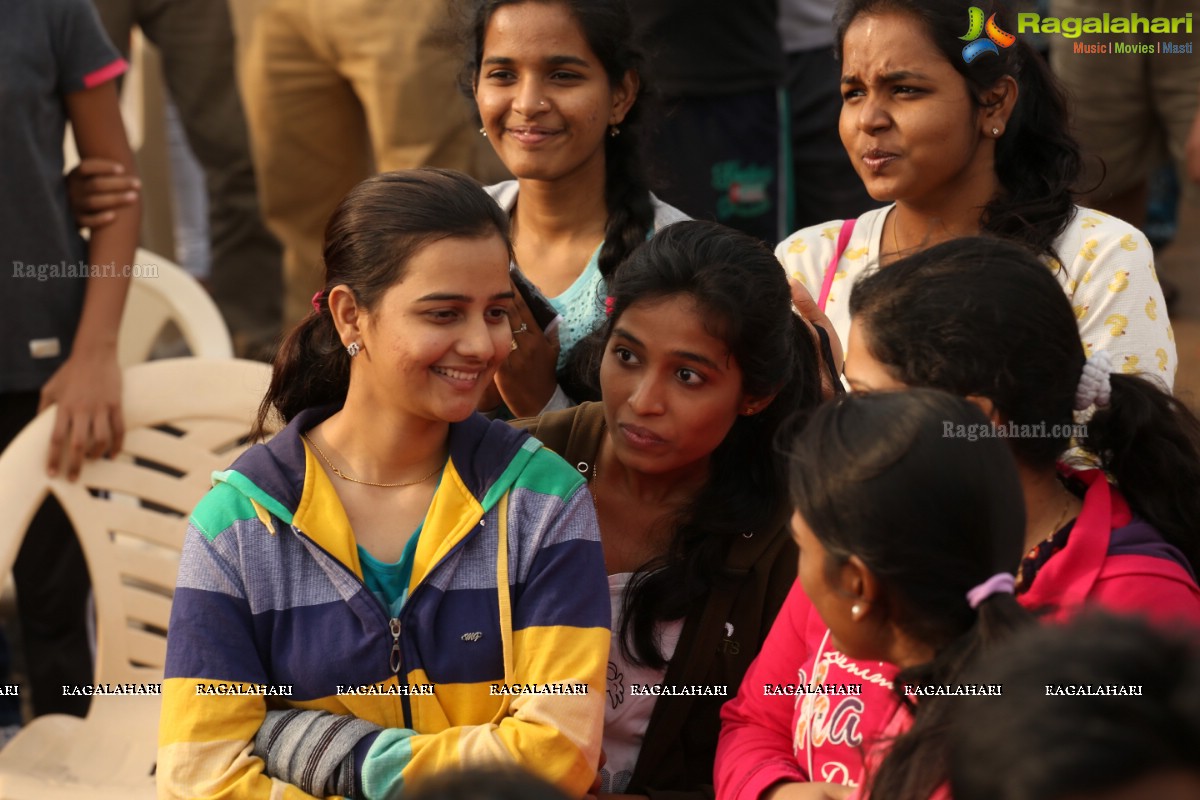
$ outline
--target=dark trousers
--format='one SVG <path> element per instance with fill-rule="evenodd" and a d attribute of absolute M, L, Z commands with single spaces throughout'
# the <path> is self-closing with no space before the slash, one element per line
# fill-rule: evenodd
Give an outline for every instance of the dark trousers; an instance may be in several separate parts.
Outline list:
<path fill-rule="evenodd" d="M 777 89 L 770 87 L 742 93 L 666 99 L 665 112 L 653 127 L 649 151 L 655 192 L 661 199 L 697 219 L 713 220 L 758 237 L 772 247 L 782 238 L 786 178 L 780 181 L 780 98 Z"/>
<path fill-rule="evenodd" d="M 239 355 L 255 357 L 269 351 L 278 337 L 282 323 L 283 287 L 280 246 L 262 219 L 245 115 L 236 84 L 234 35 L 226 0 L 94 0 L 104 26 L 117 48 L 128 58 L 130 31 L 134 24 L 160 49 L 166 86 L 177 108 L 191 149 L 204 170 L 209 207 L 209 234 L 211 241 L 211 271 L 208 281 L 210 292 L 225 318 Z"/>
<path fill-rule="evenodd" d="M 93 682 L 93 663 L 87 635 L 87 605 L 90 583 L 86 562 L 70 521 L 56 500 L 48 498 L 34 517 L 19 551 L 13 570 L 17 594 L 17 608 L 35 715 L 62 713 L 85 716 L 90 703 L 90 697 L 63 696 L 63 685 L 87 685 Z M 6 447 L 36 414 L 39 397 L 38 392 L 0 393 L 0 450 Z M 45 470 L 44 462 L 27 465 L 30 470 Z"/>
<path fill-rule="evenodd" d="M 832 47 L 788 54 L 787 71 L 793 211 L 788 234 L 796 230 L 832 220 L 854 218 L 882 204 L 869 196 L 842 144 L 839 132 L 839 120 L 842 103 L 839 65 L 834 57 Z"/>

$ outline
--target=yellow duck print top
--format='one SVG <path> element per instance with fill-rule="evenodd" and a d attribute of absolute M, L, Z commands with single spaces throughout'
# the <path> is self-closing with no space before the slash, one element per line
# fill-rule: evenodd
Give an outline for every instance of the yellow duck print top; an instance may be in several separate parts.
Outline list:
<path fill-rule="evenodd" d="M 1106 318 L 1104 324 L 1109 327 L 1110 334 L 1115 337 L 1125 335 L 1128 324 L 1128 318 L 1120 314 L 1113 314 Z"/>
<path fill-rule="evenodd" d="M 1120 371 L 1154 373 L 1171 388 L 1178 362 L 1174 338 L 1154 268 L 1153 252 L 1141 231 L 1119 219 L 1093 209 L 1076 207 L 1074 216 L 1054 244 L 1058 259 L 1045 259 L 1048 268 L 1068 296 L 1087 352 L 1108 351 Z M 849 299 L 858 278 L 877 269 L 881 252 L 884 222 L 893 206 L 871 210 L 860 216 L 835 270 L 837 291 L 829 294 L 825 309 L 845 347 L 850 326 Z M 842 220 L 833 220 L 795 232 L 776 247 L 776 255 L 789 273 L 797 276 L 816 295 L 835 250 Z"/>

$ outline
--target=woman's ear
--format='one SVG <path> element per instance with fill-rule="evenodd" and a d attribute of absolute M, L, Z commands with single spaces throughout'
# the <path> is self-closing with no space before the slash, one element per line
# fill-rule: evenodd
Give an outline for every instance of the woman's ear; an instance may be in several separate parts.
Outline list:
<path fill-rule="evenodd" d="M 609 120 L 609 125 L 619 125 L 625 118 L 636 101 L 640 86 L 640 75 L 634 70 L 630 69 L 626 71 L 620 83 L 612 89 L 612 107 Z"/>
<path fill-rule="evenodd" d="M 1003 136 L 1013 112 L 1019 93 L 1018 83 L 1011 75 L 1005 75 L 981 96 L 980 121 L 983 137 L 988 138 L 998 138 Z"/>
<path fill-rule="evenodd" d="M 340 284 L 329 290 L 327 301 L 334 324 L 343 345 L 348 346 L 353 342 L 361 341 L 361 329 L 365 321 L 365 312 L 358 303 L 352 291 L 345 284 Z"/>
<path fill-rule="evenodd" d="M 876 606 L 880 605 L 882 588 L 874 574 L 858 556 L 852 554 L 839 568 L 838 591 L 851 602 L 850 613 L 853 621 L 858 622 L 866 618 Z"/>
<path fill-rule="evenodd" d="M 778 393 L 778 390 L 767 395 L 755 396 L 743 394 L 739 403 L 739 408 L 738 413 L 743 416 L 752 416 L 762 412 L 773 402 Z"/>

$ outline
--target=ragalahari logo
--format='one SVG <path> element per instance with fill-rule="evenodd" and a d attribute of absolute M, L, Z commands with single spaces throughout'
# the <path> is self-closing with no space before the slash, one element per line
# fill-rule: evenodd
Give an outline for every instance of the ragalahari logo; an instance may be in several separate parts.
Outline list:
<path fill-rule="evenodd" d="M 997 25 L 994 13 L 984 23 L 984 11 L 978 7 L 970 7 L 969 12 L 969 30 L 965 36 L 959 38 L 970 43 L 964 47 L 962 54 L 964 61 L 968 64 L 984 53 L 999 54 L 999 48 L 1008 48 L 1017 41 L 1015 36 L 1004 31 Z M 979 38 L 986 32 L 987 38 Z"/>

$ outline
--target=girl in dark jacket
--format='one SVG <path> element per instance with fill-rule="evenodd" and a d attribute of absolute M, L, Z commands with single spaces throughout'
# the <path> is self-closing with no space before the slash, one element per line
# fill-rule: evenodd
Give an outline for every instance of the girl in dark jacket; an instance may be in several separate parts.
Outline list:
<path fill-rule="evenodd" d="M 788 283 L 769 251 L 755 240 L 713 223 L 690 221 L 672 224 L 634 252 L 613 276 L 607 321 L 591 340 L 603 400 L 521 423 L 586 476 L 596 505 L 609 580 L 613 619 L 604 744 L 607 761 L 601 771 L 601 792 L 653 797 L 709 797 L 721 704 L 735 693 L 795 578 L 795 551 L 789 535 L 785 467 L 773 446 L 779 428 L 793 412 L 813 408 L 821 399 L 819 366 L 812 336 L 791 307 Z"/>

